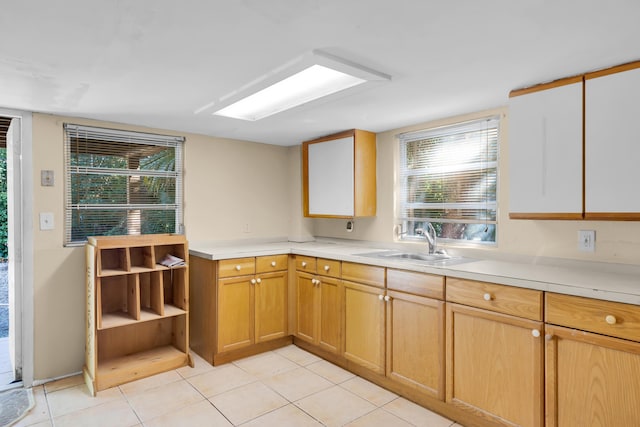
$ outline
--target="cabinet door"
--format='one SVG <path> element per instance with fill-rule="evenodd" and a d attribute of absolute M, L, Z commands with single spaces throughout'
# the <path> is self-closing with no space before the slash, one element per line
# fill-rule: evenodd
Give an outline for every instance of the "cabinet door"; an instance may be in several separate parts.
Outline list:
<path fill-rule="evenodd" d="M 393 291 L 389 291 L 387 307 L 387 342 L 386 375 L 393 380 L 417 389 L 428 394 L 437 399 L 444 400 L 444 348 L 444 302 L 436 300 Z"/>
<path fill-rule="evenodd" d="M 345 309 L 345 343 L 344 356 L 348 359 L 365 367 L 377 373 L 384 374 L 385 370 L 384 352 L 385 346 L 385 306 L 383 298 L 384 290 L 376 287 L 344 281 Z"/>
<path fill-rule="evenodd" d="M 255 343 L 283 337 L 287 335 L 287 281 L 288 275 L 286 271 L 281 272 L 269 273 L 258 275 L 254 286 L 255 302 Z"/>
<path fill-rule="evenodd" d="M 349 136 L 343 138 L 308 144 L 308 193 L 309 215 L 332 216 L 345 216 L 350 217 L 354 216 L 354 136 Z"/>
<path fill-rule="evenodd" d="M 318 323 L 319 327 L 317 344 L 323 349 L 339 355 L 342 348 L 342 297 L 342 284 L 340 280 L 327 277 L 319 277 L 319 316 Z"/>
<path fill-rule="evenodd" d="M 582 153 L 583 149 L 582 112 L 582 81 L 580 77 L 568 81 L 573 83 L 511 97 L 509 101 L 509 183 L 510 187 L 509 210 L 511 218 L 581 219 L 582 215 Z"/>
<path fill-rule="evenodd" d="M 217 352 L 223 352 L 245 347 L 253 344 L 254 328 L 254 313 L 252 276 L 244 276 L 240 277 L 218 280 L 218 310 L 217 321 L 218 329 Z"/>
<path fill-rule="evenodd" d="M 585 85 L 585 213 L 586 219 L 607 219 L 613 217 L 640 219 L 640 200 L 637 196 L 637 184 L 640 180 L 640 170 L 637 165 L 640 154 L 640 147 L 637 122 L 640 115 L 640 67 L 636 69 L 604 75 L 594 73 L 586 76 Z"/>
<path fill-rule="evenodd" d="M 543 426 L 543 339 L 540 335 L 542 323 L 455 304 L 447 303 L 447 315 L 446 324 L 447 332 L 446 401 L 456 407 L 503 426 Z"/>
<path fill-rule="evenodd" d="M 640 426 L 640 343 L 608 337 L 561 327 L 547 326 L 546 367 L 547 426 Z"/>
<path fill-rule="evenodd" d="M 317 307 L 316 288 L 315 283 L 316 279 L 310 274 L 297 271 L 296 276 L 296 309 L 296 336 L 301 339 L 313 344 L 316 340 L 317 333 L 316 329 Z"/>

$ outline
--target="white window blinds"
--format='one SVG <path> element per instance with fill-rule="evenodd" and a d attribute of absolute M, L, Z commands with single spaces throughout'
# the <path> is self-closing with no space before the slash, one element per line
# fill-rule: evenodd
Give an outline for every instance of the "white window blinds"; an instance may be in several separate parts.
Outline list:
<path fill-rule="evenodd" d="M 498 143 L 499 117 L 491 117 L 486 119 L 400 135 L 400 154 L 399 175 L 400 193 L 398 199 L 397 218 L 402 224 L 405 237 L 415 236 L 418 228 L 424 229 L 430 221 L 436 230 L 438 237 L 447 239 L 495 242 L 497 218 L 497 203 Z"/>
<path fill-rule="evenodd" d="M 84 243 L 89 236 L 148 234 L 181 232 L 182 224 L 182 206 L 183 200 L 182 177 L 182 149 L 185 138 L 116 130 L 70 124 L 65 124 L 65 163 L 66 167 L 65 244 L 70 245 Z"/>

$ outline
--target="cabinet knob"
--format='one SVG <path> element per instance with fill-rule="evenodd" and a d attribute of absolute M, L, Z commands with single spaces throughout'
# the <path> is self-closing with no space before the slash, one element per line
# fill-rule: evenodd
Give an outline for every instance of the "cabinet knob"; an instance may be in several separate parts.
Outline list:
<path fill-rule="evenodd" d="M 235 267 L 236 271 L 240 271 L 241 269 L 241 265 L 236 265 Z"/>
<path fill-rule="evenodd" d="M 611 315 L 607 315 L 605 318 L 606 323 L 610 325 L 613 325 L 617 323 L 617 320 L 615 316 Z"/>
<path fill-rule="evenodd" d="M 379 300 L 381 301 L 385 298 L 384 297 L 383 295 L 378 295 Z"/>
<path fill-rule="evenodd" d="M 307 262 L 305 261 L 304 260 L 301 264 L 301 265 L 304 269 L 307 265 Z"/>
<path fill-rule="evenodd" d="M 492 299 L 492 297 L 490 293 L 486 293 L 483 295 L 483 299 L 486 301 L 491 301 Z"/>
<path fill-rule="evenodd" d="M 551 341 L 553 339 L 553 335 L 551 334 L 546 334 L 545 336 L 545 340 L 547 341 Z"/>
<path fill-rule="evenodd" d="M 272 267 L 276 267 L 276 261 L 272 261 L 271 264 Z"/>
<path fill-rule="evenodd" d="M 261 279 L 259 278 L 257 278 L 256 281 L 259 285 L 261 283 Z"/>
<path fill-rule="evenodd" d="M 541 336 L 541 334 L 539 330 L 537 329 L 533 329 L 531 332 L 533 337 L 537 338 Z"/>
<path fill-rule="evenodd" d="M 387 302 L 389 302 L 391 299 L 391 297 L 387 295 L 388 296 L 384 296 L 384 300 Z"/>
<path fill-rule="evenodd" d="M 256 283 L 256 279 L 251 279 L 251 284 L 255 285 Z"/>
<path fill-rule="evenodd" d="M 325 271 L 329 271 L 330 267 L 329 265 L 325 265 L 324 268 Z"/>

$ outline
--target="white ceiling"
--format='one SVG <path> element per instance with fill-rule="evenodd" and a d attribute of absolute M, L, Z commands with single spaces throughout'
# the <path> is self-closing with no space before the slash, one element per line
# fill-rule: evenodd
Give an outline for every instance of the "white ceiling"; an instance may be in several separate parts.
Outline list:
<path fill-rule="evenodd" d="M 77 116 L 286 146 L 353 127 L 377 132 L 507 104 L 509 90 L 640 59 L 640 1 L 636 0 L 294 0 L 15 0 L 3 3 L 0 18 L 0 107 Z M 392 81 L 252 122 L 212 116 L 210 111 L 194 114 L 197 109 L 244 86 L 312 49 L 320 49 L 392 76 Z"/>

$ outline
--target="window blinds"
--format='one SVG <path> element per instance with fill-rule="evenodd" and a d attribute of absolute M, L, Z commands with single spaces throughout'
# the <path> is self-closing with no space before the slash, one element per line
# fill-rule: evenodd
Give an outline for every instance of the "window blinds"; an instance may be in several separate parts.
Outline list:
<path fill-rule="evenodd" d="M 437 229 L 440 237 L 459 239 L 482 240 L 495 240 L 495 228 L 497 212 L 496 196 L 497 192 L 498 144 L 499 119 L 497 116 L 481 120 L 400 135 L 400 154 L 399 175 L 400 191 L 397 217 L 406 225 L 405 230 L 412 236 L 414 228 L 422 228 L 425 222 L 441 224 Z M 490 227 L 493 235 L 478 236 L 478 230 L 491 234 Z M 459 224 L 446 226 L 442 224 Z"/>
<path fill-rule="evenodd" d="M 65 124 L 65 163 L 66 169 L 65 244 L 83 243 L 88 236 L 146 234 L 179 232 L 182 224 L 182 149 L 184 138 L 178 137 L 108 129 L 70 124 Z"/>

